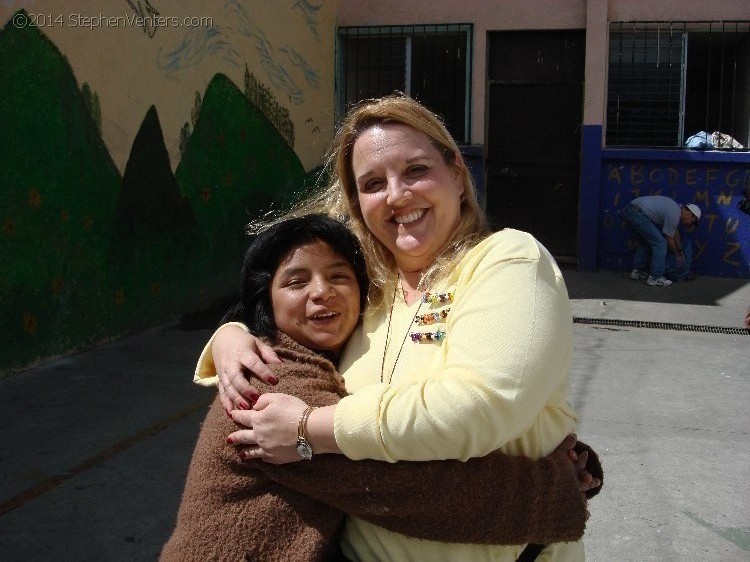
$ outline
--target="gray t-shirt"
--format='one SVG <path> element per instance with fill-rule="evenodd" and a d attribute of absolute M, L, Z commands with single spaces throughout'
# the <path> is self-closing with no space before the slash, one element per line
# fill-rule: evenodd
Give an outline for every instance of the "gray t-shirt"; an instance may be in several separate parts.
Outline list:
<path fill-rule="evenodd" d="M 646 216 L 650 220 L 660 227 L 663 234 L 672 238 L 679 224 L 681 212 L 681 206 L 669 197 L 663 196 L 644 196 L 634 199 L 631 203 L 639 208 Z"/>

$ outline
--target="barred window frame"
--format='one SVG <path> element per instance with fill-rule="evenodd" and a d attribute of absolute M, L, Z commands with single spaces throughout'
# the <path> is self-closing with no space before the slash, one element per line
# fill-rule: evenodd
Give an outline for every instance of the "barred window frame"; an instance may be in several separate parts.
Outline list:
<path fill-rule="evenodd" d="M 339 123 L 349 106 L 359 101 L 400 91 L 415 98 L 444 118 L 449 130 L 459 144 L 469 144 L 471 136 L 471 86 L 473 25 L 469 23 L 425 24 L 381 26 L 351 26 L 338 28 L 336 51 L 336 119 Z M 420 43 L 433 41 L 444 49 L 429 62 L 431 69 L 426 66 L 423 46 L 416 56 Z M 432 76 L 451 71 L 452 80 L 443 80 L 441 86 L 425 84 Z M 454 67 L 440 56 L 453 58 L 457 52 L 458 58 Z M 418 76 L 422 76 L 422 84 L 415 84 Z M 460 75 L 460 82 L 455 78 Z"/>
<path fill-rule="evenodd" d="M 730 135 L 735 129 L 745 151 L 750 143 L 747 103 L 736 97 L 741 94 L 747 102 L 750 98 L 750 66 L 748 62 L 750 39 L 750 21 L 661 22 L 645 21 L 610 22 L 607 86 L 605 144 L 609 147 L 682 147 L 686 139 L 701 130 L 711 133 L 717 130 Z"/>

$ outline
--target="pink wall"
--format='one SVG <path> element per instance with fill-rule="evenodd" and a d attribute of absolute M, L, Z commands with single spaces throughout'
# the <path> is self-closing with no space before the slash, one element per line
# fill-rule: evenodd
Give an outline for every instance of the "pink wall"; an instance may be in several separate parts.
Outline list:
<path fill-rule="evenodd" d="M 545 0 L 530 2 L 523 0 L 490 1 L 484 0 L 463 0 L 457 10 L 457 4 L 451 0 L 416 0 L 408 2 L 401 0 L 379 0 L 375 11 L 371 2 L 340 2 L 338 12 L 338 26 L 373 25 L 395 25 L 461 23 L 472 23 L 474 27 L 472 82 L 472 105 L 471 144 L 484 144 L 484 114 L 486 91 L 486 68 L 487 32 L 497 30 L 558 29 L 583 29 L 586 25 L 586 0 Z"/>
<path fill-rule="evenodd" d="M 696 21 L 739 20 L 750 18 L 750 0 L 722 0 L 718 2 L 705 2 L 701 0 L 577 0 L 543 0 L 532 2 L 525 0 L 463 0 L 459 10 L 453 0 L 382 0 L 375 2 L 340 1 L 338 9 L 338 26 L 368 25 L 394 25 L 460 23 L 472 23 L 474 27 L 472 82 L 472 144 L 483 144 L 485 140 L 486 56 L 488 31 L 502 30 L 587 29 L 587 35 L 584 125 L 601 125 L 604 121 L 606 90 L 607 28 L 608 21 L 657 20 Z"/>
<path fill-rule="evenodd" d="M 745 20 L 750 16 L 750 2 L 746 0 L 723 0 L 711 2 L 705 2 L 697 0 L 608 0 L 609 21 L 643 21 L 647 20 L 660 21 L 674 20 L 679 21 L 692 21 Z"/>

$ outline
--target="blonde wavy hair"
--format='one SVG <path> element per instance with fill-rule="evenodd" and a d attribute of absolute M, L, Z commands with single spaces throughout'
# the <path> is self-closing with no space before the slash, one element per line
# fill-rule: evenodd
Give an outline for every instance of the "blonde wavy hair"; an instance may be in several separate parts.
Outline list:
<path fill-rule="evenodd" d="M 442 155 L 446 165 L 460 169 L 464 190 L 461 201 L 459 225 L 422 275 L 419 288 L 424 290 L 446 278 L 461 258 L 490 232 L 485 214 L 478 201 L 474 182 L 457 145 L 440 118 L 415 100 L 402 94 L 361 101 L 349 111 L 338 130 L 325 161 L 330 180 L 328 186 L 297 204 L 288 212 L 268 224 L 291 217 L 315 212 L 326 213 L 345 222 L 359 239 L 362 245 L 371 282 L 368 303 L 373 309 L 383 304 L 384 296 L 394 290 L 398 278 L 395 260 L 392 254 L 367 228 L 359 205 L 358 192 L 352 166 L 353 147 L 360 135 L 372 127 L 381 124 L 404 124 L 425 135 L 431 143 Z"/>

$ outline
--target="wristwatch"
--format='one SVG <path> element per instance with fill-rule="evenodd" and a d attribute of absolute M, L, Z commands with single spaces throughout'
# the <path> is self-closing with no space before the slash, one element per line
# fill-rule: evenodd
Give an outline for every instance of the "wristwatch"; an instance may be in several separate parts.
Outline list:
<path fill-rule="evenodd" d="M 297 443 L 296 447 L 297 451 L 302 458 L 306 460 L 311 460 L 313 455 L 313 451 L 311 446 L 305 435 L 305 429 L 308 418 L 310 414 L 316 407 L 312 406 L 308 406 L 303 413 L 299 421 L 297 435 Z"/>

